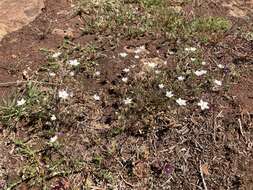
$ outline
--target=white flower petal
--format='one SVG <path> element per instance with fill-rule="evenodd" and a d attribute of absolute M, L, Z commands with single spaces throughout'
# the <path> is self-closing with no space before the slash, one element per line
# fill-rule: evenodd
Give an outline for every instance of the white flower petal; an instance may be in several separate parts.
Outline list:
<path fill-rule="evenodd" d="M 151 68 L 153 69 L 153 68 L 157 67 L 157 63 L 153 62 L 144 62 L 144 65 L 146 65 Z"/>
<path fill-rule="evenodd" d="M 98 76 L 102 73 L 100 71 L 96 71 L 95 74 L 97 76 Z"/>
<path fill-rule="evenodd" d="M 124 58 L 128 56 L 128 54 L 124 52 L 123 53 L 119 53 L 120 56 Z"/>
<path fill-rule="evenodd" d="M 130 98 L 125 98 L 127 99 L 123 100 L 124 104 L 127 105 L 132 103 L 132 99 Z"/>
<path fill-rule="evenodd" d="M 139 59 L 141 57 L 139 55 L 135 55 L 134 57 L 135 59 Z"/>
<path fill-rule="evenodd" d="M 171 92 L 173 91 L 166 91 L 166 95 L 165 96 L 169 98 L 173 97 L 175 95 Z"/>
<path fill-rule="evenodd" d="M 74 76 L 75 74 L 74 70 L 73 72 L 72 70 L 69 74 L 70 76 Z"/>
<path fill-rule="evenodd" d="M 99 101 L 101 99 L 100 96 L 99 96 L 96 94 L 93 96 L 94 100 Z"/>
<path fill-rule="evenodd" d="M 181 106 L 186 106 L 186 100 L 184 100 L 180 98 L 176 100 L 177 104 Z"/>
<path fill-rule="evenodd" d="M 127 73 L 131 70 L 127 68 L 126 68 L 122 70 L 124 71 L 123 72 Z"/>
<path fill-rule="evenodd" d="M 200 70 L 193 72 L 196 74 L 194 75 L 201 76 L 207 73 L 207 71 L 205 70 Z"/>
<path fill-rule="evenodd" d="M 164 84 L 160 84 L 157 86 L 161 89 L 163 89 L 165 87 Z"/>
<path fill-rule="evenodd" d="M 57 141 L 58 137 L 56 134 L 55 136 L 50 138 L 50 143 L 53 143 Z"/>
<path fill-rule="evenodd" d="M 52 120 L 50 121 L 55 121 L 57 119 L 55 115 L 52 115 L 50 119 Z"/>
<path fill-rule="evenodd" d="M 52 57 L 54 58 L 58 58 L 61 54 L 61 52 L 57 52 L 53 54 Z"/>
<path fill-rule="evenodd" d="M 126 83 L 128 80 L 128 78 L 127 77 L 123 77 L 122 80 L 122 81 Z"/>
<path fill-rule="evenodd" d="M 206 102 L 201 99 L 199 103 L 197 104 L 201 109 L 202 110 L 209 109 L 208 102 Z"/>
<path fill-rule="evenodd" d="M 76 59 L 72 60 L 70 60 L 69 59 L 68 64 L 72 66 L 77 66 L 81 63 Z"/>
<path fill-rule="evenodd" d="M 182 81 L 186 78 L 184 76 L 180 76 L 176 78 L 180 81 Z"/>
<path fill-rule="evenodd" d="M 217 68 L 224 69 L 225 67 L 225 66 L 221 64 L 216 65 L 219 67 Z"/>
<path fill-rule="evenodd" d="M 26 102 L 26 100 L 22 98 L 22 99 L 17 101 L 17 106 L 21 106 L 25 104 Z"/>
<path fill-rule="evenodd" d="M 56 74 L 52 72 L 51 73 L 50 71 L 49 76 L 52 77 L 56 76 Z"/>
<path fill-rule="evenodd" d="M 134 52 L 134 53 L 138 54 L 143 52 L 144 50 L 145 52 L 145 46 L 143 45 L 144 46 L 137 47 Z"/>
<path fill-rule="evenodd" d="M 222 81 L 216 80 L 215 78 L 214 83 L 215 85 L 220 86 L 222 85 Z"/>
<path fill-rule="evenodd" d="M 58 94 L 59 98 L 66 99 L 68 99 L 69 95 L 67 92 L 68 91 L 63 90 L 59 90 Z"/>
<path fill-rule="evenodd" d="M 198 49 L 194 47 L 188 47 L 190 48 L 185 48 L 185 51 L 189 51 L 194 52 Z"/>

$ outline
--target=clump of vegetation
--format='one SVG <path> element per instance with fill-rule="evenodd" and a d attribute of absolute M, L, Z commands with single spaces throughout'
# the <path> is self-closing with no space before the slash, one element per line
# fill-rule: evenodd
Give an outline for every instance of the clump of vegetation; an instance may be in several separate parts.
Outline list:
<path fill-rule="evenodd" d="M 216 57 L 217 53 L 215 48 L 206 50 L 203 41 L 207 43 L 211 40 L 218 39 L 231 28 L 231 24 L 227 19 L 219 17 L 195 17 L 185 18 L 183 12 L 173 9 L 173 2 L 164 0 L 80 0 L 76 13 L 84 23 L 80 27 L 85 42 L 76 40 L 64 40 L 57 50 L 41 49 L 49 60 L 37 72 L 23 80 L 17 97 L 0 107 L 0 121 L 4 130 L 8 131 L 11 135 L 4 138 L 8 140 L 7 149 L 12 148 L 9 155 L 20 158 L 16 179 L 9 179 L 6 173 L 6 189 L 14 189 L 24 182 L 30 187 L 37 187 L 42 189 L 164 189 L 205 188 L 206 183 L 211 189 L 230 186 L 234 179 L 219 178 L 225 174 L 220 168 L 232 172 L 231 165 L 236 165 L 231 158 L 236 155 L 239 160 L 245 154 L 250 155 L 250 150 L 245 145 L 251 138 L 249 129 L 243 130 L 249 120 L 243 123 L 238 113 L 238 103 L 228 94 L 229 86 L 241 76 L 238 70 L 232 63 Z M 218 49 L 225 57 L 226 52 L 220 45 Z M 180 1 L 181 7 L 191 1 Z M 243 149 L 243 155 L 237 155 L 239 149 Z M 245 141 L 237 141 L 240 135 Z M 89 38 L 84 37 L 88 34 Z"/>
<path fill-rule="evenodd" d="M 108 1 L 100 0 L 92 2 L 88 0 L 83 0 L 78 11 L 80 12 L 85 23 L 85 27 L 83 29 L 84 33 L 102 33 L 113 34 L 119 37 L 123 35 L 123 37 L 135 37 L 144 35 L 146 33 L 151 33 L 156 34 L 157 32 L 163 34 L 169 38 L 182 38 L 186 39 L 190 37 L 195 38 L 200 34 L 204 35 L 203 32 L 206 32 L 205 37 L 208 37 L 209 34 L 217 32 L 220 33 L 227 31 L 230 27 L 229 21 L 224 18 L 216 17 L 203 18 L 199 19 L 193 18 L 189 20 L 183 17 L 181 13 L 172 9 L 173 6 L 171 2 L 163 0 L 155 1 L 157 0 L 145 1 L 126 1 L 114 0 Z"/>
<path fill-rule="evenodd" d="M 47 117 L 48 108 L 51 97 L 49 96 L 45 93 L 40 91 L 37 84 L 34 84 L 31 80 L 27 85 L 24 91 L 22 92 L 22 96 L 18 96 L 11 101 L 5 101 L 1 107 L 0 112 L 1 117 L 0 118 L 1 123 L 6 126 L 15 128 L 17 123 L 23 119 L 31 118 L 26 122 L 30 122 L 33 120 L 40 120 L 46 117 Z"/>

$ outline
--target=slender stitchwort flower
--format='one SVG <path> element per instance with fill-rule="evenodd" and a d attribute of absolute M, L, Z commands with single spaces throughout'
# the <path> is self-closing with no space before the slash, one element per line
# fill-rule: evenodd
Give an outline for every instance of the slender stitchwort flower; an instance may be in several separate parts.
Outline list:
<path fill-rule="evenodd" d="M 69 59 L 68 64 L 72 66 L 77 66 L 81 63 L 76 59 L 72 60 L 70 60 Z"/>
<path fill-rule="evenodd" d="M 132 99 L 130 98 L 125 98 L 127 99 L 123 100 L 124 104 L 127 105 L 132 103 Z"/>
<path fill-rule="evenodd" d="M 166 91 L 166 95 L 165 96 L 169 98 L 173 97 L 175 95 L 171 92 L 173 91 Z"/>
<path fill-rule="evenodd" d="M 56 134 L 55 136 L 50 138 L 50 143 L 53 143 L 57 141 L 58 137 Z"/>
<path fill-rule="evenodd" d="M 161 89 L 163 89 L 165 87 L 164 84 L 160 84 L 157 86 Z"/>
<path fill-rule="evenodd" d="M 180 98 L 176 100 L 177 104 L 181 106 L 186 106 L 186 100 L 184 100 Z"/>
<path fill-rule="evenodd" d="M 122 80 L 122 81 L 126 83 L 128 80 L 128 78 L 127 77 L 123 77 Z"/>
<path fill-rule="evenodd" d="M 68 91 L 63 90 L 59 90 L 58 94 L 59 98 L 64 99 L 68 99 L 69 95 L 67 92 Z"/>
<path fill-rule="evenodd" d="M 122 53 L 119 54 L 119 55 L 124 58 L 128 56 L 128 54 L 124 52 Z"/>
<path fill-rule="evenodd" d="M 96 94 L 93 96 L 94 100 L 99 101 L 101 99 L 100 96 L 99 96 Z"/>
<path fill-rule="evenodd" d="M 207 71 L 205 70 L 198 70 L 194 72 L 196 76 L 201 76 L 207 73 Z"/>
<path fill-rule="evenodd" d="M 52 120 L 50 121 L 55 121 L 57 119 L 55 115 L 52 115 L 50 119 Z"/>
<path fill-rule="evenodd" d="M 26 100 L 22 98 L 22 99 L 17 101 L 17 106 L 21 106 L 25 104 L 26 102 Z"/>
<path fill-rule="evenodd" d="M 184 76 L 180 76 L 176 78 L 180 81 L 182 81 L 186 78 Z"/>
<path fill-rule="evenodd" d="M 215 85 L 220 86 L 222 85 L 222 81 L 216 80 L 215 78 L 214 83 Z"/>
<path fill-rule="evenodd" d="M 201 99 L 199 103 L 197 104 L 201 109 L 202 110 L 209 109 L 208 102 L 206 102 Z"/>

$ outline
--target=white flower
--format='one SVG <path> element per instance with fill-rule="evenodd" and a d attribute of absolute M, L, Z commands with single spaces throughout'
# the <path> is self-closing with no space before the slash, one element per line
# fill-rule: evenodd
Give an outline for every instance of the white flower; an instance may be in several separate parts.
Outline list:
<path fill-rule="evenodd" d="M 166 95 L 165 96 L 169 98 L 173 97 L 174 96 L 172 92 L 173 91 L 166 91 Z"/>
<path fill-rule="evenodd" d="M 52 115 L 50 119 L 52 120 L 50 121 L 55 121 L 57 119 L 55 115 Z"/>
<path fill-rule="evenodd" d="M 22 98 L 22 99 L 17 101 L 17 106 L 21 106 L 25 104 L 26 102 L 26 100 Z"/>
<path fill-rule="evenodd" d="M 63 90 L 59 90 L 58 94 L 59 98 L 66 99 L 69 97 L 69 93 L 68 95 L 67 91 Z"/>
<path fill-rule="evenodd" d="M 130 98 L 125 98 L 127 99 L 123 100 L 124 104 L 127 105 L 132 103 L 132 99 Z"/>
<path fill-rule="evenodd" d="M 141 57 L 139 55 L 135 55 L 134 57 L 135 59 L 139 59 Z"/>
<path fill-rule="evenodd" d="M 176 100 L 177 104 L 179 104 L 181 106 L 186 106 L 186 100 L 184 100 L 180 98 Z"/>
<path fill-rule="evenodd" d="M 162 72 L 159 70 L 155 70 L 155 74 L 160 74 Z"/>
<path fill-rule="evenodd" d="M 97 76 L 98 76 L 102 73 L 100 71 L 96 71 L 95 74 Z"/>
<path fill-rule="evenodd" d="M 58 58 L 61 54 L 61 52 L 57 52 L 53 54 L 52 57 L 53 58 Z"/>
<path fill-rule="evenodd" d="M 225 68 L 224 65 L 220 64 L 216 65 L 219 67 L 217 68 L 224 69 Z"/>
<path fill-rule="evenodd" d="M 149 62 L 151 63 L 148 63 L 148 65 L 150 68 L 154 68 L 158 65 L 157 64 L 153 62 Z"/>
<path fill-rule="evenodd" d="M 69 64 L 72 66 L 77 66 L 81 63 L 76 59 L 72 60 L 69 60 L 68 63 Z"/>
<path fill-rule="evenodd" d="M 157 86 L 161 89 L 163 89 L 165 87 L 164 84 L 160 84 Z"/>
<path fill-rule="evenodd" d="M 128 78 L 127 77 L 123 77 L 122 80 L 122 81 L 126 83 L 128 80 Z"/>
<path fill-rule="evenodd" d="M 199 103 L 197 105 L 201 107 L 201 110 L 209 109 L 208 102 L 206 102 L 201 99 Z"/>
<path fill-rule="evenodd" d="M 180 81 L 182 81 L 186 78 L 184 76 L 180 76 L 176 78 Z"/>
<path fill-rule="evenodd" d="M 206 74 L 208 72 L 205 70 L 200 70 L 193 72 L 196 74 L 194 75 L 200 76 Z"/>
<path fill-rule="evenodd" d="M 53 77 L 57 75 L 53 72 L 51 72 L 50 71 L 49 76 Z"/>
<path fill-rule="evenodd" d="M 222 85 L 222 81 L 216 80 L 215 78 L 214 82 L 216 85 L 221 86 Z"/>
<path fill-rule="evenodd" d="M 142 52 L 145 51 L 145 46 L 144 45 L 137 48 L 135 48 L 137 49 L 133 52 L 137 54 Z"/>
<path fill-rule="evenodd" d="M 155 68 L 157 65 L 157 63 L 153 62 L 144 62 L 144 65 L 146 65 L 151 68 Z"/>
<path fill-rule="evenodd" d="M 96 94 L 93 96 L 94 100 L 99 101 L 100 99 L 100 97 Z"/>
<path fill-rule="evenodd" d="M 123 72 L 127 73 L 131 70 L 127 68 L 126 68 L 122 70 L 124 71 Z"/>
<path fill-rule="evenodd" d="M 74 70 L 73 72 L 72 70 L 69 74 L 70 76 L 74 76 L 75 74 Z"/>
<path fill-rule="evenodd" d="M 193 52 L 197 50 L 197 48 L 193 47 L 191 47 L 190 50 L 191 51 Z"/>
<path fill-rule="evenodd" d="M 203 65 L 206 65 L 206 62 L 204 61 L 203 60 L 201 64 Z"/>
<path fill-rule="evenodd" d="M 191 58 L 192 63 L 193 62 L 196 61 L 196 58 Z"/>
<path fill-rule="evenodd" d="M 55 136 L 50 138 L 50 143 L 53 143 L 57 141 L 58 137 L 56 134 Z"/>
<path fill-rule="evenodd" d="M 191 47 L 189 48 L 185 48 L 185 51 L 190 51 L 195 52 L 197 49 L 195 47 Z"/>
<path fill-rule="evenodd" d="M 128 54 L 124 52 L 122 53 L 119 54 L 119 55 L 124 58 L 127 56 L 128 56 Z"/>

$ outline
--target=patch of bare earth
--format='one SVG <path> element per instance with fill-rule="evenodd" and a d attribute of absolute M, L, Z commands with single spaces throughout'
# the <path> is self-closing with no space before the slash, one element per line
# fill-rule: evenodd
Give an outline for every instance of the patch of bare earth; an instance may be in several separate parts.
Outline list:
<path fill-rule="evenodd" d="M 14 91 L 16 86 L 18 86 L 14 83 L 18 80 L 22 80 L 23 71 L 26 70 L 29 74 L 33 73 L 36 68 L 40 67 L 46 60 L 41 49 L 53 49 L 59 46 L 65 37 L 71 38 L 79 36 L 74 29 L 79 23 L 77 19 L 72 19 L 71 1 L 67 0 L 56 0 L 52 1 L 48 0 L 49 1 L 45 1 L 45 7 L 40 11 L 42 12 L 33 22 L 28 25 L 17 31 L 7 35 L 0 43 L 0 97 L 5 97 L 10 95 Z"/>

